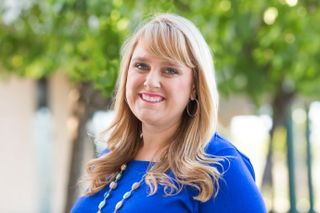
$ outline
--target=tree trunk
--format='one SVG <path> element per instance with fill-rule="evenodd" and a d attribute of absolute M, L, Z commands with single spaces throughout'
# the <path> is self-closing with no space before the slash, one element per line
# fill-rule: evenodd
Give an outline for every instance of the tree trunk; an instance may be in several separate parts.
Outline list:
<path fill-rule="evenodd" d="M 274 136 L 275 130 L 280 126 L 284 126 L 285 124 L 287 112 L 293 101 L 295 96 L 295 91 L 290 91 L 286 90 L 283 86 L 280 86 L 275 95 L 272 102 L 272 107 L 273 111 L 272 118 L 272 127 L 269 133 L 270 134 L 270 138 L 268 146 L 268 150 L 266 160 L 266 162 L 263 174 L 261 189 L 270 193 L 271 207 L 270 212 L 274 212 L 274 207 L 273 203 L 274 197 L 274 190 L 272 174 L 273 166 L 273 156 Z"/>
<path fill-rule="evenodd" d="M 69 172 L 68 184 L 66 201 L 65 210 L 66 213 L 70 211 L 74 203 L 78 197 L 80 192 L 79 188 L 77 184 L 84 170 L 84 166 L 86 162 L 84 162 L 84 156 L 86 144 L 88 140 L 86 125 L 88 121 L 97 110 L 106 110 L 111 104 L 111 99 L 106 98 L 101 95 L 101 93 L 93 89 L 92 85 L 89 83 L 81 83 L 77 89 L 78 94 L 77 99 L 73 104 L 72 113 L 73 118 L 77 121 L 77 128 L 72 138 L 72 143 Z M 89 155 L 94 157 L 94 151 Z M 94 146 L 92 150 L 96 150 Z M 95 144 L 90 144 L 93 146 Z"/>

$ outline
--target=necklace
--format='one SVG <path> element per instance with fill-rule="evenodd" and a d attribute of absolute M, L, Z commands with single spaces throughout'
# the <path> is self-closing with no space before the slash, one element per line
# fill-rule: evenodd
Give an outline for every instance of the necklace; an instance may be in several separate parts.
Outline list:
<path fill-rule="evenodd" d="M 124 164 L 121 167 L 121 169 L 117 174 L 115 178 L 109 185 L 109 190 L 106 192 L 105 192 L 103 200 L 99 203 L 97 213 L 102 213 L 102 209 L 106 206 L 106 200 L 110 197 L 112 190 L 113 190 L 117 187 L 118 183 L 118 182 L 122 176 L 122 174 L 128 165 Z M 140 180 L 132 184 L 131 189 L 125 193 L 120 201 L 118 201 L 115 207 L 114 212 L 115 213 L 122 207 L 126 199 L 127 199 L 131 196 L 133 192 L 139 188 L 141 184 L 144 180 L 146 175 L 146 172 L 141 178 Z"/>

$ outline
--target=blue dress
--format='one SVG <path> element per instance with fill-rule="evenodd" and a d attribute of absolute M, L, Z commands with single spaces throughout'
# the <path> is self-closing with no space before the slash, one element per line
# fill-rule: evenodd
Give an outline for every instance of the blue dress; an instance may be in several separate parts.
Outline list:
<path fill-rule="evenodd" d="M 163 187 L 159 185 L 158 191 L 153 196 L 148 196 L 148 186 L 143 182 L 140 188 L 134 191 L 130 198 L 125 201 L 123 206 L 117 211 L 120 213 L 265 213 L 266 209 L 263 199 L 255 183 L 255 176 L 254 171 L 249 159 L 239 151 L 230 143 L 219 135 L 215 134 L 206 148 L 206 152 L 212 155 L 221 156 L 225 156 L 230 160 L 222 162 L 224 172 L 219 182 L 220 188 L 216 197 L 213 197 L 205 202 L 198 201 L 193 199 L 196 191 L 188 187 L 184 187 L 180 193 L 176 195 L 167 197 L 164 194 Z M 133 183 L 139 181 L 146 172 L 149 165 L 148 161 L 131 160 L 127 165 L 127 169 L 124 171 L 116 189 L 111 191 L 111 195 L 107 200 L 106 205 L 101 212 L 113 213 L 116 203 L 121 200 L 124 193 L 130 190 Z M 79 198 L 72 208 L 71 213 L 96 213 L 98 209 L 98 205 L 103 199 L 104 194 L 109 188 L 107 185 L 105 188 L 93 195 L 89 196 L 86 195 Z M 217 167 L 220 171 L 222 169 Z"/>

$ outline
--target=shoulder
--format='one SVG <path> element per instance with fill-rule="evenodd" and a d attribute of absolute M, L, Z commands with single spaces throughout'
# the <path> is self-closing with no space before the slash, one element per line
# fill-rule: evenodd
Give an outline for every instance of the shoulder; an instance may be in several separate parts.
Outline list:
<path fill-rule="evenodd" d="M 234 145 L 229 141 L 221 135 L 219 133 L 215 133 L 210 140 L 205 149 L 205 151 L 209 154 L 215 155 L 221 151 L 225 150 L 226 149 L 236 149 Z"/>
<path fill-rule="evenodd" d="M 210 155 L 218 157 L 222 157 L 226 160 L 221 164 L 226 166 L 223 167 L 230 166 L 243 166 L 249 171 L 250 175 L 255 181 L 255 175 L 253 167 L 249 158 L 244 154 L 234 145 L 227 139 L 218 133 L 215 133 L 205 148 L 205 152 Z M 224 168 L 224 170 L 226 169 L 228 168 Z"/>
<path fill-rule="evenodd" d="M 224 213 L 235 212 L 266 212 L 266 211 L 263 199 L 255 182 L 254 169 L 248 157 L 241 152 L 231 143 L 228 140 L 216 133 L 211 139 L 205 150 L 207 154 L 213 157 L 220 157 L 223 159 L 217 167 L 221 174 L 218 185 L 218 193 L 208 201 L 204 203 L 200 204 L 200 212 L 209 212 L 211 211 Z M 242 196 L 238 196 L 240 192 Z"/>

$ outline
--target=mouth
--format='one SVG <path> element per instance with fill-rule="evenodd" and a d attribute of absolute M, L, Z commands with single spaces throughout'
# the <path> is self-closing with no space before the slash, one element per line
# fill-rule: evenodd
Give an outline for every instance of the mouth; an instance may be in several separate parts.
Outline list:
<path fill-rule="evenodd" d="M 142 100 L 149 103 L 159 103 L 165 100 L 166 99 L 162 96 L 157 94 L 145 93 L 140 93 L 139 95 Z"/>

